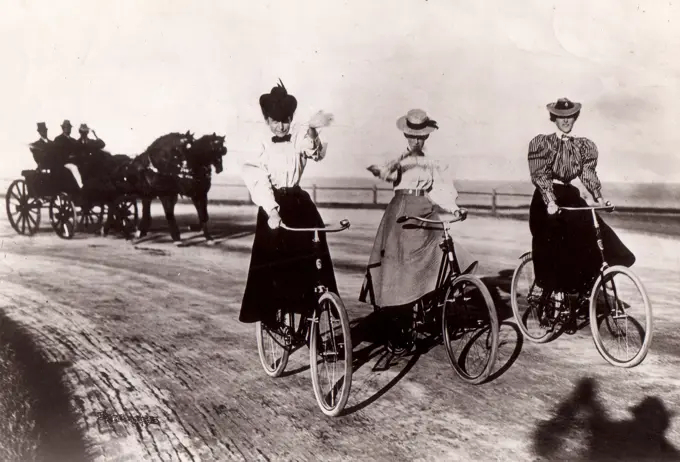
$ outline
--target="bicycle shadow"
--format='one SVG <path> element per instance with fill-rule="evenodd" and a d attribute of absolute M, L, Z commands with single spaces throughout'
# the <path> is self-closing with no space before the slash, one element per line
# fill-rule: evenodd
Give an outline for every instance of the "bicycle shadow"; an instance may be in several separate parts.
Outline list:
<path fill-rule="evenodd" d="M 668 460 L 680 460 L 680 451 L 671 444 L 665 436 L 675 412 L 668 410 L 660 398 L 648 395 L 636 405 L 628 409 L 632 415 L 631 419 L 614 421 L 607 415 L 607 411 L 597 396 L 597 382 L 591 378 L 582 378 L 570 396 L 557 406 L 551 419 L 539 422 L 533 434 L 532 450 L 536 456 L 550 460 L 585 460 L 589 461 L 620 460 L 638 461 L 649 460 L 659 461 Z"/>
<path fill-rule="evenodd" d="M 486 276 L 480 278 L 488 289 L 496 308 L 499 324 L 499 340 L 498 353 L 496 363 L 496 369 L 489 377 L 485 383 L 491 382 L 499 378 L 509 370 L 518 358 L 522 350 L 524 342 L 524 338 L 520 330 L 517 326 L 512 311 L 510 298 L 512 278 L 514 273 L 514 269 L 505 269 L 500 271 L 494 276 Z"/>
<path fill-rule="evenodd" d="M 407 356 L 396 356 L 385 348 L 384 313 L 372 312 L 365 317 L 352 321 L 351 328 L 353 345 L 367 345 L 353 352 L 353 374 L 358 371 L 369 363 L 375 360 L 370 372 L 377 373 L 384 372 L 401 365 Z M 345 408 L 343 415 L 350 415 L 367 407 L 382 397 L 399 382 L 402 378 L 406 376 L 416 363 L 422 354 L 421 349 L 416 349 L 410 356 L 408 360 L 391 380 L 372 393 L 368 397 L 353 405 Z"/>

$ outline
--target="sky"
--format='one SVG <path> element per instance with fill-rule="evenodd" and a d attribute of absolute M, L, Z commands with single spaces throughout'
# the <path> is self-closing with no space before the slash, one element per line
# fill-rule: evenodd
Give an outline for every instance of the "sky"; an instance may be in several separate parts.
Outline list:
<path fill-rule="evenodd" d="M 62 119 L 91 126 L 114 153 L 139 154 L 156 138 L 168 132 L 190 130 L 199 135 L 215 132 L 227 136 L 227 173 L 236 173 L 234 160 L 242 139 L 264 126 L 257 100 L 281 79 L 299 103 L 296 120 L 303 122 L 319 109 L 335 114 L 335 123 L 321 134 L 329 144 L 327 159 L 308 167 L 306 176 L 366 176 L 366 166 L 398 156 L 405 147 L 405 140 L 394 124 L 411 108 L 421 108 L 440 124 L 427 143 L 429 155 L 448 161 L 457 179 L 529 180 L 526 151 L 532 136 L 555 131 L 544 106 L 562 96 L 584 104 L 573 134 L 590 137 L 600 148 L 599 175 L 605 181 L 646 182 L 680 182 L 680 159 L 674 150 L 680 141 L 680 59 L 680 3 L 664 1 L 640 2 L 625 0 L 521 0 L 345 0 L 231 1 L 127 0 L 4 0 L 0 26 L 0 146 L 2 158 L 0 177 L 18 177 L 22 169 L 35 167 L 27 144 L 37 139 L 36 122 L 47 122 L 51 140 L 59 133 Z"/>

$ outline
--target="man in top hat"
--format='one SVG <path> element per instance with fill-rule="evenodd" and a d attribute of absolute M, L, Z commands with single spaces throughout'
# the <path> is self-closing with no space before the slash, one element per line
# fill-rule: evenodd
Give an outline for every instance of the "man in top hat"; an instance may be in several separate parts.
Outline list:
<path fill-rule="evenodd" d="M 37 131 L 40 136 L 38 140 L 30 144 L 29 146 L 35 160 L 39 168 L 46 168 L 45 163 L 47 159 L 48 151 L 52 144 L 52 141 L 48 139 L 48 131 L 45 122 L 37 122 Z"/>

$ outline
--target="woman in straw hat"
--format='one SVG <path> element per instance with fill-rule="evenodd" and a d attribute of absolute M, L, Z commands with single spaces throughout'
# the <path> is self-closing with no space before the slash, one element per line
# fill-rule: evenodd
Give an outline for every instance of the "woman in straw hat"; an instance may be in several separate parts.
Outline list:
<path fill-rule="evenodd" d="M 284 305 L 298 312 L 314 305 L 317 301 L 311 297 L 317 276 L 311 238 L 308 233 L 287 232 L 278 228 L 282 222 L 291 227 L 323 227 L 324 223 L 308 194 L 299 186 L 302 175 L 308 160 L 319 161 L 325 157 L 327 144 L 322 144 L 317 130 L 332 123 L 332 115 L 320 111 L 306 124 L 291 124 L 298 104 L 296 98 L 288 92 L 281 81 L 267 94 L 261 95 L 259 103 L 269 134 L 262 133 L 261 141 L 256 143 L 255 156 L 242 164 L 242 174 L 253 201 L 259 208 L 248 277 L 242 303 L 239 321 L 247 323 L 272 321 L 277 309 Z M 324 250 L 322 281 L 331 291 L 338 292 L 334 272 L 324 233 L 319 233 L 319 239 Z"/>
<path fill-rule="evenodd" d="M 366 276 L 359 299 L 363 302 L 370 301 L 375 307 L 380 309 L 401 307 L 410 308 L 412 304 L 435 290 L 442 254 L 439 244 L 442 238 L 442 231 L 435 226 L 413 223 L 397 224 L 397 218 L 403 215 L 416 216 L 438 220 L 436 206 L 457 216 L 460 212 L 456 202 L 458 194 L 446 167 L 426 157 L 424 147 L 431 133 L 438 128 L 436 121 L 429 118 L 425 111 L 415 108 L 397 120 L 397 127 L 404 135 L 408 144 L 406 151 L 396 159 L 380 167 L 373 165 L 368 168 L 375 176 L 393 185 L 395 195 L 386 208 L 377 233 L 367 267 Z M 455 250 L 461 269 L 466 270 L 475 262 L 456 242 Z"/>
<path fill-rule="evenodd" d="M 557 128 L 554 133 L 538 135 L 531 140 L 528 151 L 528 162 L 532 182 L 536 187 L 530 207 L 530 229 L 533 237 L 532 252 L 537 285 L 544 290 L 557 292 L 559 297 L 565 292 L 578 292 L 591 284 L 601 265 L 600 255 L 597 246 L 591 214 L 569 212 L 557 215 L 558 208 L 587 206 L 586 201 L 581 198 L 578 188 L 570 184 L 577 177 L 599 205 L 605 205 L 601 190 L 601 183 L 596 172 L 598 153 L 595 143 L 584 137 L 573 137 L 572 131 L 581 109 L 581 103 L 562 98 L 547 105 L 551 120 Z M 610 265 L 632 266 L 636 258 L 619 239 L 612 229 L 598 217 L 603 238 L 605 258 Z"/>

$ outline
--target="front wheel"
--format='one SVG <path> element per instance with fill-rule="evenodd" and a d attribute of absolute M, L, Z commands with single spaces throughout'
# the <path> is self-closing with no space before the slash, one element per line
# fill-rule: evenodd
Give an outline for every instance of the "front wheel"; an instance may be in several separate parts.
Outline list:
<path fill-rule="evenodd" d="M 320 297 L 318 306 L 314 314 L 310 331 L 310 368 L 315 396 L 318 404 L 324 414 L 333 417 L 337 416 L 343 411 L 349 396 L 351 385 L 353 368 L 352 361 L 352 343 L 349 319 L 343 303 L 339 296 L 333 293 L 327 292 Z"/>
<path fill-rule="evenodd" d="M 465 381 L 475 385 L 484 382 L 492 372 L 497 356 L 499 329 L 499 324 L 495 307 L 493 300 L 487 288 L 478 277 L 470 275 L 463 275 L 454 279 L 446 290 L 443 302 L 442 325 L 444 344 L 451 364 L 456 373 Z"/>
<path fill-rule="evenodd" d="M 294 322 L 293 314 L 279 309 L 276 314 L 274 322 L 269 325 L 259 321 L 256 324 L 256 335 L 259 357 L 262 365 L 267 375 L 271 377 L 277 377 L 281 375 L 286 368 L 291 348 L 294 329 L 293 320 Z"/>
<path fill-rule="evenodd" d="M 590 301 L 590 326 L 596 348 L 605 360 L 615 366 L 627 368 L 640 364 L 646 356 L 651 344 L 653 329 L 653 318 L 651 305 L 644 287 L 638 277 L 629 269 L 623 266 L 614 266 L 607 269 L 595 282 Z"/>

